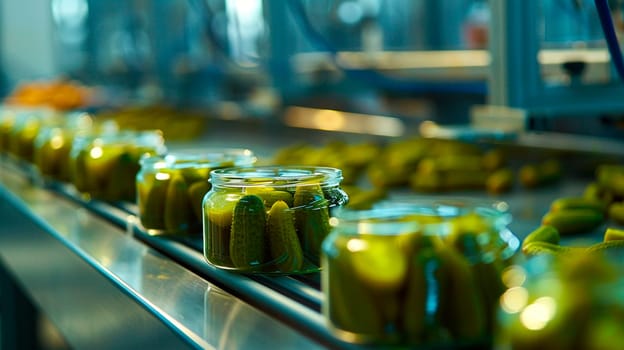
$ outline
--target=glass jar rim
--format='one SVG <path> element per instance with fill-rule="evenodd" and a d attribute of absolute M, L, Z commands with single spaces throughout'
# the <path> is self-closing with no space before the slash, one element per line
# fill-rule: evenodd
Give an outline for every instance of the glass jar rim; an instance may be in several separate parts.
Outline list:
<path fill-rule="evenodd" d="M 215 148 L 193 149 L 190 148 L 173 151 L 163 155 L 146 155 L 140 161 L 141 166 L 145 167 L 150 166 L 154 166 L 179 169 L 192 167 L 199 168 L 208 168 L 222 166 L 226 163 L 232 162 L 232 166 L 244 166 L 253 165 L 257 159 L 251 150 L 240 148 Z"/>
<path fill-rule="evenodd" d="M 359 225 L 363 222 L 380 227 L 383 234 L 393 234 L 389 226 L 384 230 L 384 226 L 393 225 L 395 229 L 397 221 L 415 215 L 422 217 L 439 217 L 443 219 L 452 219 L 468 214 L 474 213 L 492 222 L 493 226 L 501 229 L 511 223 L 511 217 L 508 204 L 504 201 L 475 199 L 459 197 L 449 198 L 423 197 L 425 198 L 406 198 L 386 201 L 376 204 L 372 209 L 356 210 L 345 208 L 340 209 L 336 214 L 334 225 Z M 414 220 L 404 220 L 399 226 L 408 227 L 434 225 L 438 225 L 443 223 L 419 223 Z"/>
<path fill-rule="evenodd" d="M 277 187 L 284 187 L 307 183 L 312 184 L 317 184 L 323 187 L 335 186 L 339 185 L 343 178 L 341 170 L 336 168 L 315 166 L 292 166 L 268 166 L 246 167 L 234 167 L 212 170 L 210 180 L 213 186 L 218 187 L 262 187 L 266 186 Z"/>

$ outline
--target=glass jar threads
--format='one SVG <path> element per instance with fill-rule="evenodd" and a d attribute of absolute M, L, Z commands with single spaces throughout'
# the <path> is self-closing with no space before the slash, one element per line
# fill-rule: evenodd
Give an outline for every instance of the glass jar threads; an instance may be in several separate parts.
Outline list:
<path fill-rule="evenodd" d="M 342 176 L 340 169 L 323 167 L 301 166 L 268 166 L 263 167 L 219 169 L 211 172 L 212 189 L 205 197 L 203 202 L 204 256 L 209 263 L 221 268 L 252 273 L 302 273 L 318 271 L 321 243 L 330 231 L 330 211 L 347 203 L 348 197 L 340 187 Z"/>
<path fill-rule="evenodd" d="M 257 159 L 249 149 L 226 149 L 173 151 L 165 156 L 152 156 L 141 159 L 141 169 L 137 175 L 136 180 L 139 215 L 142 225 L 149 233 L 156 234 L 164 233 L 171 234 L 182 234 L 196 232 L 201 232 L 202 218 L 202 201 L 205 195 L 212 187 L 209 181 L 211 170 L 220 168 L 238 166 L 252 166 Z"/>
<path fill-rule="evenodd" d="M 70 175 L 73 183 L 77 190 L 89 198 L 111 201 L 129 201 L 134 202 L 136 197 L 136 175 L 140 169 L 140 160 L 143 156 L 161 154 L 165 152 L 164 140 L 160 131 L 125 131 L 110 135 L 95 136 L 91 135 L 77 136 L 74 140 L 70 154 Z"/>
<path fill-rule="evenodd" d="M 503 290 L 500 273 L 519 246 L 519 241 L 506 227 L 510 220 L 505 203 L 483 203 L 467 200 L 415 200 L 408 203 L 389 203 L 367 211 L 341 211 L 337 216 L 331 233 L 323 243 L 322 268 L 323 312 L 330 326 L 338 336 L 348 341 L 366 343 L 397 344 L 411 346 L 423 345 L 452 346 L 463 344 L 484 344 L 491 339 L 493 319 L 499 296 Z"/>

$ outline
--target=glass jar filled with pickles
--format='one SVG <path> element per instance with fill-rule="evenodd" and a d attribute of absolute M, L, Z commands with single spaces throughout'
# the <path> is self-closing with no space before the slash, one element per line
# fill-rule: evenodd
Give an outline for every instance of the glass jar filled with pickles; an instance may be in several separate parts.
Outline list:
<path fill-rule="evenodd" d="M 55 125 L 43 126 L 34 141 L 34 149 L 33 162 L 41 174 L 46 178 L 67 182 L 71 181 L 69 161 L 73 140 L 78 135 L 112 135 L 118 131 L 118 127 L 114 121 L 96 122 L 88 113 L 82 112 L 75 112 L 66 114 L 62 125 Z"/>
<path fill-rule="evenodd" d="M 486 203 L 470 200 L 431 200 L 391 203 L 362 211 L 344 210 L 338 213 L 331 232 L 323 244 L 321 278 L 324 297 L 322 308 L 329 325 L 338 337 L 350 342 L 415 346 L 426 345 L 447 347 L 462 346 L 486 346 L 492 339 L 494 316 L 499 296 L 504 288 L 499 276 L 517 250 L 520 241 L 506 228 L 511 219 L 504 202 Z"/>
<path fill-rule="evenodd" d="M 99 136 L 88 134 L 75 137 L 70 154 L 70 173 L 71 181 L 79 192 L 83 193 L 87 198 L 111 201 L 129 201 L 134 202 L 136 198 L 136 176 L 140 169 L 140 159 L 145 156 L 163 154 L 166 150 L 162 133 L 156 130 L 146 131 L 124 131 L 110 135 L 103 135 Z"/>
<path fill-rule="evenodd" d="M 205 195 L 213 187 L 209 181 L 211 170 L 225 167 L 244 166 L 252 166 L 257 159 L 249 149 L 225 149 L 199 150 L 183 150 L 170 153 L 165 156 L 152 156 L 141 159 L 141 169 L 136 177 L 137 195 L 137 201 L 140 219 L 143 227 L 151 234 L 174 234 L 201 233 L 202 217 L 202 201 Z"/>
<path fill-rule="evenodd" d="M 204 256 L 208 262 L 220 268 L 250 273 L 265 273 L 292 274 L 314 272 L 319 270 L 321 243 L 330 231 L 330 220 L 333 210 L 347 203 L 348 197 L 340 186 L 342 175 L 339 169 L 324 167 L 300 166 L 267 166 L 262 167 L 218 169 L 211 172 L 212 189 L 203 199 Z"/>
<path fill-rule="evenodd" d="M 60 115 L 50 110 L 42 109 L 25 109 L 17 112 L 14 121 L 11 125 L 7 135 L 7 139 L 8 153 L 17 159 L 32 163 L 34 159 L 35 139 L 44 126 L 56 126 L 61 125 L 62 121 Z"/>

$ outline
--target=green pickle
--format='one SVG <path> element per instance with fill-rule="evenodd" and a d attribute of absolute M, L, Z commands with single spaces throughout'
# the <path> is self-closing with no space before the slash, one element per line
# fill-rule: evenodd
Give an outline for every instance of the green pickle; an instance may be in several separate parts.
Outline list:
<path fill-rule="evenodd" d="M 138 184 L 138 205 L 139 213 L 143 227 L 147 229 L 159 229 L 164 227 L 164 208 L 170 180 L 170 174 L 162 172 L 153 175 L 149 177 L 142 182 Z"/>
<path fill-rule="evenodd" d="M 235 206 L 232 221 L 230 245 L 230 256 L 235 267 L 243 269 L 249 269 L 260 266 L 268 261 L 269 251 L 267 244 L 266 233 L 266 214 L 264 205 L 262 199 L 255 195 L 247 195 L 242 197 Z"/>
<path fill-rule="evenodd" d="M 170 180 L 167 192 L 164 208 L 164 223 L 165 229 L 169 232 L 184 232 L 188 231 L 191 220 L 192 210 L 190 206 L 190 201 L 188 195 L 188 186 L 183 176 L 179 173 L 175 173 Z"/>
<path fill-rule="evenodd" d="M 359 281 L 352 272 L 349 259 L 343 258 L 336 256 L 331 261 L 324 264 L 327 269 L 327 273 L 323 275 L 323 284 L 328 295 L 327 302 L 324 306 L 328 315 L 334 326 L 339 330 L 359 334 L 364 334 L 369 335 L 373 339 L 379 338 L 384 336 L 384 324 L 381 312 L 376 305 L 374 296 L 370 292 L 366 285 Z M 344 254 L 347 252 L 337 252 L 337 254 Z"/>
<path fill-rule="evenodd" d="M 559 244 L 560 240 L 560 236 L 559 232 L 555 227 L 547 225 L 543 225 L 538 228 L 532 232 L 525 238 L 523 242 L 523 246 L 535 242 L 545 242 L 553 244 Z"/>
<path fill-rule="evenodd" d="M 473 211 L 471 207 L 453 207 L 460 214 L 449 216 L 446 210 L 426 201 L 419 207 L 429 209 L 420 212 L 412 206 L 398 203 L 370 210 L 349 210 L 338 215 L 338 224 L 323 243 L 322 289 L 325 295 L 323 311 L 337 335 L 348 341 L 396 346 L 437 346 L 452 347 L 456 345 L 486 346 L 491 340 L 495 325 L 495 317 L 500 295 L 505 291 L 501 276 L 510 256 L 501 252 L 509 250 L 512 254 L 518 242 L 512 234 L 505 240 L 500 236 L 493 240 L 499 232 L 494 228 L 507 219 L 499 212 L 489 214 Z"/>
<path fill-rule="evenodd" d="M 267 223 L 267 227 L 270 245 L 271 259 L 278 261 L 279 270 L 282 272 L 290 272 L 299 270 L 302 266 L 303 262 L 303 252 L 295 229 L 293 213 L 285 202 L 280 200 L 273 204 L 268 214 Z"/>
<path fill-rule="evenodd" d="M 558 230 L 560 234 L 565 235 L 584 233 L 592 230 L 601 225 L 604 219 L 603 213 L 594 209 L 582 208 L 580 209 L 562 209 L 555 212 L 548 212 L 542 219 L 542 225 L 549 225 L 554 227 Z"/>
<path fill-rule="evenodd" d="M 304 184 L 297 187 L 294 196 L 295 220 L 298 236 L 303 245 L 304 254 L 311 260 L 318 263 L 320 254 L 321 243 L 330 231 L 329 221 L 328 202 L 324 197 L 323 192 L 318 184 Z"/>
<path fill-rule="evenodd" d="M 202 204 L 204 196 L 209 192 L 211 188 L 211 184 L 206 180 L 200 180 L 191 184 L 188 188 L 188 195 L 190 200 L 191 208 L 195 216 L 195 222 L 201 222 L 202 218 Z"/>

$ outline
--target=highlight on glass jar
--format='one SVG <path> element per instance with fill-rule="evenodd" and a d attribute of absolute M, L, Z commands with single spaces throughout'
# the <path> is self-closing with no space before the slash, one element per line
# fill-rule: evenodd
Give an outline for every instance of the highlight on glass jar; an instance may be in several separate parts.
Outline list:
<path fill-rule="evenodd" d="M 621 297 L 624 292 L 622 265 L 624 256 L 618 251 L 611 252 L 586 252 L 561 255 L 545 254 L 529 258 L 507 268 L 502 275 L 507 288 L 501 297 L 498 322 L 500 331 L 496 338 L 496 348 L 515 349 L 617 349 L 622 347 L 621 335 L 624 334 L 624 302 Z"/>
<path fill-rule="evenodd" d="M 137 194 L 137 202 L 142 226 L 151 234 L 178 234 L 197 233 L 201 236 L 202 224 L 202 202 L 205 195 L 212 187 L 210 180 L 210 170 L 236 166 L 240 167 L 253 165 L 257 160 L 252 151 L 245 149 L 198 149 L 196 150 L 182 150 L 170 153 L 165 156 L 152 156 L 141 158 L 141 168 L 136 178 Z"/>
<path fill-rule="evenodd" d="M 426 345 L 447 347 L 464 346 L 486 346 L 491 343 L 498 298 L 504 289 L 500 276 L 518 249 L 520 241 L 507 229 L 511 217 L 504 202 L 483 202 L 469 199 L 453 200 L 425 199 L 402 202 L 387 202 L 369 210 L 341 210 L 332 223 L 332 231 L 323 243 L 322 252 L 321 286 L 324 296 L 322 310 L 330 328 L 341 339 L 354 343 L 412 346 Z"/>
<path fill-rule="evenodd" d="M 140 159 L 146 155 L 164 154 L 166 150 L 161 132 L 156 130 L 148 131 L 124 131 L 110 135 L 83 135 L 75 137 L 70 154 L 70 174 L 71 180 L 75 187 L 80 192 L 88 199 L 97 199 L 109 201 L 127 201 L 134 202 L 136 198 L 136 176 L 140 168 Z"/>
<path fill-rule="evenodd" d="M 266 166 L 262 167 L 220 169 L 211 171 L 212 190 L 204 197 L 203 209 L 204 256 L 208 262 L 220 268 L 251 273 L 297 274 L 315 272 L 319 269 L 321 243 L 330 231 L 330 216 L 334 210 L 347 203 L 348 197 L 340 187 L 342 174 L 339 169 L 324 167 L 302 166 Z"/>

